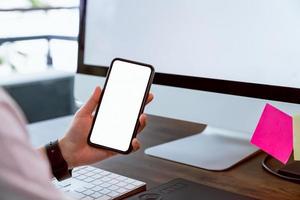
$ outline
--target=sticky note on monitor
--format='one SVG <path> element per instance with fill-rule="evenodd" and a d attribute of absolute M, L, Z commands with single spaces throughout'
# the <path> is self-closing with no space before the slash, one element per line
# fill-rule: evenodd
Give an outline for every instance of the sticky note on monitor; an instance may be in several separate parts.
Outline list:
<path fill-rule="evenodd" d="M 293 146 L 293 122 L 292 117 L 269 104 L 266 105 L 250 142 L 255 145 L 267 153 L 280 161 L 285 164 L 286 164 L 289 159 L 292 152 Z"/>
<path fill-rule="evenodd" d="M 300 161 L 300 115 L 296 115 L 294 116 L 293 117 L 293 139 L 294 155 L 294 160 Z"/>

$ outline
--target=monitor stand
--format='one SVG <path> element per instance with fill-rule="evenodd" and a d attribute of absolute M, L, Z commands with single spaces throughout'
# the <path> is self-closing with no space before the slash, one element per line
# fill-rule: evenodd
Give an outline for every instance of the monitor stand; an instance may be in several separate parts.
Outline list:
<path fill-rule="evenodd" d="M 173 141 L 152 147 L 146 149 L 145 152 L 148 155 L 172 161 L 196 167 L 208 170 L 220 171 L 228 169 L 247 158 L 259 150 L 250 144 L 250 134 L 226 130 L 207 126 L 203 132 L 197 134 Z"/>

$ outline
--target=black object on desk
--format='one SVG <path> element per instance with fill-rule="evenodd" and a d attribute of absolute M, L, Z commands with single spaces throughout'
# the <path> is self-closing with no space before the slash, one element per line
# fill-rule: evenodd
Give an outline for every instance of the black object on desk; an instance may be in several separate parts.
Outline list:
<path fill-rule="evenodd" d="M 267 155 L 262 161 L 262 165 L 263 169 L 264 169 L 270 173 L 280 178 L 291 181 L 296 183 L 300 183 L 300 161 L 294 161 L 293 157 L 292 156 L 286 165 L 285 165 L 281 163 L 269 155 Z"/>
<path fill-rule="evenodd" d="M 178 178 L 149 190 L 145 192 L 141 193 L 129 198 L 129 200 L 183 200 L 187 199 L 192 200 L 206 199 L 213 200 L 255 200 L 252 198 L 248 197 L 222 190 L 210 187 L 193 182 L 184 179 Z"/>

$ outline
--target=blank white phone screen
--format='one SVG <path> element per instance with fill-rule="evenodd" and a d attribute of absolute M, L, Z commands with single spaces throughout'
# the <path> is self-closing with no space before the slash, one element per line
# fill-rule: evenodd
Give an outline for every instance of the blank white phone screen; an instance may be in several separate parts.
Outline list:
<path fill-rule="evenodd" d="M 116 60 L 114 63 L 110 73 L 98 112 L 90 139 L 92 143 L 126 152 L 131 144 L 131 140 L 143 100 L 151 73 L 151 68 L 144 66 Z"/>

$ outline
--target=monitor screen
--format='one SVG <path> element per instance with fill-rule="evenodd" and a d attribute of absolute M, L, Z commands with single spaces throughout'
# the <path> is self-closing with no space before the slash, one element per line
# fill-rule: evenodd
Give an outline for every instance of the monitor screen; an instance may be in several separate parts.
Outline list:
<path fill-rule="evenodd" d="M 106 0 L 90 0 L 85 3 L 85 14 L 82 25 L 85 30 L 82 50 L 81 67 L 91 67 L 102 68 L 108 66 L 113 58 L 118 57 L 144 62 L 153 65 L 160 76 L 158 81 L 168 85 L 168 79 L 174 85 L 185 85 L 179 81 L 191 80 L 197 89 L 205 89 L 212 87 L 218 92 L 224 92 L 223 89 L 233 94 L 291 101 L 290 97 L 281 96 L 299 96 L 300 78 L 300 1 L 296 0 L 201 0 Z M 237 89 L 230 92 L 230 84 L 239 82 L 244 88 L 233 86 Z M 200 80 L 213 80 L 206 84 Z M 182 76 L 188 79 L 175 79 Z"/>

